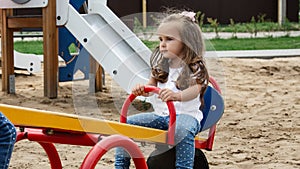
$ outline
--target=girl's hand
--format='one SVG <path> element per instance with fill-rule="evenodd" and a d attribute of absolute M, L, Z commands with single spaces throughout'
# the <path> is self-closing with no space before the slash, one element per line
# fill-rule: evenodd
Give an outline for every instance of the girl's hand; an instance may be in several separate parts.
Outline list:
<path fill-rule="evenodd" d="M 132 90 L 132 94 L 134 94 L 136 96 L 144 96 L 145 97 L 149 96 L 149 93 L 146 93 L 144 89 L 145 89 L 145 86 L 141 84 L 137 84 Z"/>
<path fill-rule="evenodd" d="M 162 101 L 166 102 L 167 101 L 178 101 L 182 100 L 180 98 L 180 92 L 176 92 L 178 93 L 172 91 L 172 90 L 165 88 L 163 90 L 162 88 L 159 92 L 158 99 L 159 97 Z"/>

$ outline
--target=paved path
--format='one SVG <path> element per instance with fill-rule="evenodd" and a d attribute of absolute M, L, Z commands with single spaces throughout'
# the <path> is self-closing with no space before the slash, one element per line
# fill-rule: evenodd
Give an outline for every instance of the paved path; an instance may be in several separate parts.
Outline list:
<path fill-rule="evenodd" d="M 247 32 L 243 33 L 240 32 L 236 33 L 236 37 L 239 38 L 253 38 L 272 37 L 279 37 L 288 36 L 293 37 L 300 36 L 300 31 L 290 31 L 286 32 L 282 31 L 278 31 L 276 32 L 258 32 L 256 36 L 254 34 L 248 33 Z M 151 34 L 155 34 L 153 32 L 151 33 L 149 33 L 144 36 L 142 34 L 138 34 L 138 37 L 142 39 L 156 41 L 158 40 L 158 37 L 154 35 L 151 36 Z M 234 36 L 232 32 L 219 32 L 219 38 L 223 39 L 227 39 L 235 37 Z M 212 39 L 216 38 L 216 33 L 214 32 L 203 32 L 204 37 L 207 39 Z"/>
<path fill-rule="evenodd" d="M 228 58 L 232 57 L 241 58 L 265 58 L 284 57 L 293 57 L 300 56 L 300 49 L 277 49 L 275 50 L 241 50 L 223 51 L 207 51 L 206 53 L 206 57 L 217 57 Z"/>
<path fill-rule="evenodd" d="M 237 38 L 253 38 L 270 37 L 277 37 L 288 36 L 293 37 L 300 36 L 300 31 L 291 31 L 287 32 L 280 31 L 276 32 L 258 32 L 256 36 L 253 35 L 255 34 L 247 33 L 238 33 L 236 34 Z M 229 32 L 221 32 L 220 31 L 219 36 L 221 39 L 226 39 L 231 38 L 233 37 L 233 33 Z M 216 38 L 216 33 L 214 32 L 206 32 L 204 33 L 203 33 L 206 39 L 211 39 Z"/>

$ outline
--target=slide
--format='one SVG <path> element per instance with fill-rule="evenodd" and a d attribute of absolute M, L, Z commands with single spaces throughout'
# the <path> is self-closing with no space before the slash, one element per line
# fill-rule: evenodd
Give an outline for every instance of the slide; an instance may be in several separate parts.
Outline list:
<path fill-rule="evenodd" d="M 28 73 L 36 73 L 41 71 L 42 60 L 42 56 L 37 55 L 33 54 L 26 54 L 18 52 L 14 50 L 14 67 L 18 69 L 23 69 L 28 71 Z M 0 39 L 0 61 L 1 59 L 1 37 Z"/>
<path fill-rule="evenodd" d="M 64 26 L 72 33 L 90 54 L 111 76 L 127 93 L 131 92 L 132 87 L 139 83 L 146 83 L 150 74 L 150 64 L 149 64 L 151 52 L 131 30 L 107 7 L 105 3 L 97 1 L 93 1 L 89 10 L 89 14 L 80 14 L 69 3 L 68 8 L 68 19 Z"/>

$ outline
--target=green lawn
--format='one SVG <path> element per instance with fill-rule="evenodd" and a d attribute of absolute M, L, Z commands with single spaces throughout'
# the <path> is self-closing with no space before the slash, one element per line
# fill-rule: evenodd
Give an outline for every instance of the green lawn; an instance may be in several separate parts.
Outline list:
<path fill-rule="evenodd" d="M 300 49 L 300 37 L 283 37 L 273 38 L 269 37 L 267 38 L 255 38 L 235 39 L 215 39 L 209 40 L 205 43 L 207 43 L 207 50 L 215 50 L 219 51 L 224 50 L 253 50 L 274 49 Z M 159 44 L 159 42 L 143 41 L 148 47 L 152 49 Z"/>
<path fill-rule="evenodd" d="M 281 37 L 275 38 L 270 37 L 266 38 L 257 38 L 235 39 L 213 39 L 208 41 L 207 44 L 207 50 L 215 50 L 219 51 L 224 50 L 252 50 L 275 49 L 300 49 L 300 37 Z M 14 43 L 14 47 L 18 52 L 27 53 L 39 54 L 43 54 L 43 45 L 42 41 L 18 41 Z M 159 42 L 147 41 L 142 41 L 151 49 L 152 49 L 159 44 Z M 71 46 L 70 49 L 71 52 L 75 52 L 75 46 Z"/>
<path fill-rule="evenodd" d="M 254 50 L 275 49 L 300 49 L 300 37 L 282 37 L 278 38 L 258 38 L 232 39 L 228 40 L 224 39 L 216 39 L 210 40 L 211 43 L 215 49 L 216 50 Z"/>
<path fill-rule="evenodd" d="M 15 42 L 14 43 L 14 49 L 19 52 L 24 53 L 41 54 L 43 54 L 43 42 L 41 41 L 17 41 Z"/>

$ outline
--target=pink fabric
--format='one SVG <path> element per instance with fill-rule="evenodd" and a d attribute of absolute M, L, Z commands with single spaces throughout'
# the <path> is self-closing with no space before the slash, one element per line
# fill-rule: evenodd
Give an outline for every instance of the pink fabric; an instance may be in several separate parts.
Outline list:
<path fill-rule="evenodd" d="M 189 17 L 194 23 L 195 21 L 195 17 L 196 13 L 192 12 L 184 11 L 181 13 L 179 14 L 187 17 Z"/>

